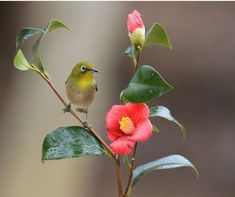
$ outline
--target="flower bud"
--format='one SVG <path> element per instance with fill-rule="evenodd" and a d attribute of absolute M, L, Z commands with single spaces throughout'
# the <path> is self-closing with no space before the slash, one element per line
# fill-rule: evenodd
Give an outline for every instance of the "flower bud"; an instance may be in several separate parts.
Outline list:
<path fill-rule="evenodd" d="M 127 24 L 128 32 L 130 39 L 134 47 L 138 50 L 139 50 L 143 47 L 145 40 L 145 27 L 142 20 L 141 15 L 137 10 L 133 10 L 128 16 Z"/>

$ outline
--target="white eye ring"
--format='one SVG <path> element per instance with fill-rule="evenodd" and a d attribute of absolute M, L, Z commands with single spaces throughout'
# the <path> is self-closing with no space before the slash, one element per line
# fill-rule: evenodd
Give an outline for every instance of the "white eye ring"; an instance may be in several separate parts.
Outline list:
<path fill-rule="evenodd" d="M 84 65 L 82 65 L 80 69 L 82 71 L 80 72 L 85 72 L 86 70 L 86 66 Z"/>

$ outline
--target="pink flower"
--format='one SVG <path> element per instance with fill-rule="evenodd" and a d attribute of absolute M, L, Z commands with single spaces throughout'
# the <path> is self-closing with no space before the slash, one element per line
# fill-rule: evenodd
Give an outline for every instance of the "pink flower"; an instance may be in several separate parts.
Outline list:
<path fill-rule="evenodd" d="M 142 48 L 144 44 L 145 40 L 145 27 L 142 20 L 141 15 L 137 10 L 134 10 L 128 15 L 127 26 L 130 39 L 132 43 L 135 47 L 137 49 Z"/>
<path fill-rule="evenodd" d="M 136 103 L 129 103 L 125 105 L 114 105 L 106 115 L 106 124 L 108 135 L 109 140 L 113 142 L 110 145 L 113 151 L 117 154 L 126 154 L 126 155 L 130 154 L 135 143 L 139 141 L 145 141 L 151 136 L 152 132 L 152 124 L 148 118 L 149 114 L 149 109 L 147 105 L 143 103 L 138 104 Z"/>

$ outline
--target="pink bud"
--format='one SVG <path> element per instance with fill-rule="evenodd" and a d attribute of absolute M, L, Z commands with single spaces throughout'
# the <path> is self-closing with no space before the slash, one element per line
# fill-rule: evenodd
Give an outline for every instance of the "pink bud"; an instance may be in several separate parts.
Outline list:
<path fill-rule="evenodd" d="M 127 24 L 128 32 L 128 33 L 132 33 L 138 28 L 140 28 L 144 30 L 145 32 L 145 27 L 142 20 L 141 15 L 137 10 L 133 10 L 128 16 Z"/>
<path fill-rule="evenodd" d="M 142 50 L 140 49 L 144 46 L 145 38 L 145 27 L 142 20 L 140 13 L 136 10 L 134 10 L 128 15 L 127 26 L 130 39 L 133 45 L 137 50 Z"/>

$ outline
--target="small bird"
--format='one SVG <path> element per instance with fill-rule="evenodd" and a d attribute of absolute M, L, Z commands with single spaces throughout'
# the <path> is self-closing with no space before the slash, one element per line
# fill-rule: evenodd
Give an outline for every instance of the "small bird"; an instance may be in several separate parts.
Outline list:
<path fill-rule="evenodd" d="M 65 112 L 69 111 L 71 107 L 71 103 L 77 106 L 77 111 L 81 112 L 86 113 L 86 120 L 84 125 L 82 126 L 87 127 L 88 115 L 88 108 L 92 102 L 94 100 L 96 91 L 98 90 L 96 81 L 95 80 L 93 74 L 94 72 L 98 72 L 99 71 L 94 68 L 93 64 L 90 63 L 86 61 L 79 62 L 81 63 L 76 64 L 68 78 L 65 83 L 66 90 L 67 96 L 70 101 L 69 105 L 64 109 L 64 113 Z"/>

